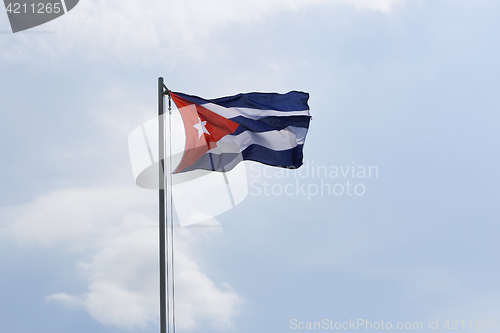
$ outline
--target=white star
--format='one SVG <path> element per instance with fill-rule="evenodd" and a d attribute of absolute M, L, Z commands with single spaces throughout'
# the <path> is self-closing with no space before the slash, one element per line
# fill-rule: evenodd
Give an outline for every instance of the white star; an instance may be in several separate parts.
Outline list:
<path fill-rule="evenodd" d="M 200 118 L 198 116 L 199 123 L 192 126 L 198 130 L 198 138 L 199 140 L 204 133 L 211 135 L 210 134 L 208 131 L 205 127 L 205 126 L 207 122 L 205 121 L 202 122 Z"/>

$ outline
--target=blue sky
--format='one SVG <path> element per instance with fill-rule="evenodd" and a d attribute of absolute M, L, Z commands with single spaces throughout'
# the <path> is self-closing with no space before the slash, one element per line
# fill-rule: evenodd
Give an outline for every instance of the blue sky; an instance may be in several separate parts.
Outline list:
<path fill-rule="evenodd" d="M 500 4 L 494 1 L 461 1 L 349 0 L 300 2 L 288 0 L 148 2 L 83 0 L 69 14 L 23 33 L 11 34 L 6 13 L 0 14 L 1 151 L 0 224 L 0 328 L 6 332 L 158 332 L 156 192 L 135 187 L 126 140 L 133 129 L 156 115 L 157 76 L 163 76 L 170 89 L 209 98 L 253 91 L 280 92 L 299 90 L 309 92 L 312 121 L 304 149 L 307 165 L 334 167 L 377 166 L 378 177 L 322 179 L 331 184 L 350 182 L 363 185 L 364 195 L 254 195 L 250 187 L 248 197 L 234 209 L 216 217 L 221 228 L 181 229 L 177 232 L 179 332 L 291 332 L 290 321 L 313 322 L 325 319 L 341 322 L 360 319 L 376 322 L 439 322 L 440 329 L 447 319 L 493 321 L 500 311 L 498 228 L 499 205 L 498 98 L 500 49 L 496 41 Z M 247 165 L 247 181 L 267 181 L 277 189 L 297 179 L 257 176 L 260 165 Z M 320 184 L 320 178 L 300 178 L 305 184 Z"/>

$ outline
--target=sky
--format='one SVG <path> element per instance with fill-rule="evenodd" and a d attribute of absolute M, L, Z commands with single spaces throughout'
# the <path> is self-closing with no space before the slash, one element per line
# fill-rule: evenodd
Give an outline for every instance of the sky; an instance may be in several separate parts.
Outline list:
<path fill-rule="evenodd" d="M 159 332 L 157 191 L 139 188 L 135 183 L 128 150 L 129 133 L 157 114 L 157 78 L 163 76 L 169 89 L 210 99 L 252 91 L 285 93 L 294 90 L 308 92 L 312 120 L 304 147 L 304 166 L 288 173 L 251 162 L 244 163 L 248 194 L 239 205 L 215 217 L 212 227 L 175 228 L 177 329 L 182 332 L 289 332 L 320 322 L 317 331 L 334 330 L 350 322 L 362 323 L 357 329 L 374 331 L 366 322 L 404 331 L 447 330 L 446 322 L 465 332 L 498 327 L 500 320 L 499 176 L 500 158 L 498 151 L 500 48 L 496 41 L 500 23 L 500 5 L 497 1 L 405 0 L 296 0 L 195 1 L 82 0 L 71 12 L 43 25 L 13 35 L 5 10 L 0 12 L 0 152 L 0 332 Z M 421 321 L 422 330 L 404 327 Z"/>

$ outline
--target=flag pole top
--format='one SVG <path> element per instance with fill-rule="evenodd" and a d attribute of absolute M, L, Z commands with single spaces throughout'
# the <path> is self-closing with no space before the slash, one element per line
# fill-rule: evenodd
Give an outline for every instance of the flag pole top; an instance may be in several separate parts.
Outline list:
<path fill-rule="evenodd" d="M 161 85 L 163 89 L 163 93 L 164 95 L 168 95 L 170 96 L 171 89 L 170 91 L 167 86 L 163 83 L 164 81 L 163 82 L 163 77 L 159 77 L 158 79 L 160 84 Z"/>
<path fill-rule="evenodd" d="M 166 95 L 170 95 L 171 91 L 171 90 L 168 89 L 165 84 L 163 84 L 164 94 Z"/>

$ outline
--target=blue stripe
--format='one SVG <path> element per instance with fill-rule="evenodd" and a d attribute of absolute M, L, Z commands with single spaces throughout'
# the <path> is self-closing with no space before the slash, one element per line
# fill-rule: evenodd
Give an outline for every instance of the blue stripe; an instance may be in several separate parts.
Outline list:
<path fill-rule="evenodd" d="M 264 123 L 244 117 L 240 116 L 233 118 L 230 120 L 234 121 L 239 124 L 238 128 L 231 134 L 236 135 L 237 135 L 245 131 L 258 132 L 265 132 L 269 131 L 276 130 L 276 128 L 274 128 Z"/>
<path fill-rule="evenodd" d="M 266 124 L 276 129 L 282 129 L 290 126 L 295 127 L 309 128 L 310 118 L 310 116 L 288 116 L 284 117 L 272 116 L 261 118 L 256 121 Z M 230 119 L 234 121 L 234 119 L 240 117 L 235 117 Z"/>
<path fill-rule="evenodd" d="M 178 171 L 178 173 L 188 172 L 194 170 L 202 169 L 203 170 L 224 172 L 226 171 L 230 171 L 238 161 L 234 161 L 240 156 L 240 153 L 228 153 L 218 154 L 206 153 L 197 160 L 197 161 L 190 166 Z"/>
<path fill-rule="evenodd" d="M 242 116 L 231 118 L 231 120 L 239 124 L 238 128 L 231 134 L 236 135 L 240 134 L 245 131 L 258 132 L 264 132 L 276 130 L 281 130 L 285 128 L 290 126 L 297 127 L 308 128 L 310 119 L 310 117 L 306 116 L 273 117 L 267 117 L 256 120 L 250 119 Z"/>
<path fill-rule="evenodd" d="M 292 169 L 296 169 L 302 165 L 303 155 L 303 145 L 298 145 L 291 149 L 280 151 L 276 151 L 256 144 L 252 144 L 241 152 L 242 160 L 250 160 L 262 163 L 267 165 Z M 236 153 L 230 153 L 216 154 L 206 153 L 192 165 L 183 169 L 178 171 L 180 173 L 188 172 L 194 170 L 201 169 L 203 170 L 223 172 L 232 170 L 237 165 L 238 161 L 236 160 L 240 155 Z"/>
<path fill-rule="evenodd" d="M 267 165 L 288 168 L 294 169 L 300 167 L 303 163 L 302 164 L 303 156 L 303 145 L 298 145 L 292 149 L 280 151 L 275 151 L 271 149 L 255 144 L 253 144 L 243 150 L 242 154 L 244 160 L 250 160 L 262 163 Z"/>
<path fill-rule="evenodd" d="M 213 103 L 228 108 L 247 108 L 265 110 L 272 110 L 288 112 L 289 111 L 298 111 L 309 110 L 308 103 L 309 94 L 304 92 L 293 91 L 285 94 L 271 93 L 248 93 L 214 99 L 205 99 L 195 96 L 177 92 L 172 92 L 183 98 L 200 105 L 207 103 Z"/>

